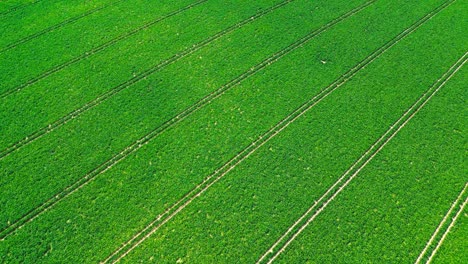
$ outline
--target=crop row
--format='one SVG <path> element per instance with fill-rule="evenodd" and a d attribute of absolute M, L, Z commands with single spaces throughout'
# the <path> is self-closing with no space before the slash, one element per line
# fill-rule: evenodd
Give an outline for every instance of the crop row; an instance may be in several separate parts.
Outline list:
<path fill-rule="evenodd" d="M 86 185 L 96 177 L 103 173 L 128 156 L 139 149 L 145 144 L 147 144 L 153 139 L 170 128 L 213 101 L 227 91 L 231 89 L 243 81 L 281 58 L 298 47 L 304 44 L 311 39 L 331 27 L 335 24 L 361 10 L 368 4 L 359 7 L 328 23 L 317 30 L 314 31 L 285 48 L 258 64 L 252 67 L 246 72 L 242 74 L 208 95 L 161 125 L 143 136 L 102 164 L 67 187 L 39 206 L 30 211 L 13 224 L 8 226 L 11 232 L 18 228 L 23 224 L 32 220 L 40 214 L 64 198 Z"/>
<path fill-rule="evenodd" d="M 452 229 L 463 212 L 465 207 L 468 202 L 468 196 L 466 196 L 468 187 L 468 182 L 466 182 L 462 190 L 450 207 L 450 208 L 444 216 L 440 223 L 435 230 L 431 237 L 426 244 L 424 248 L 419 255 L 415 263 L 418 264 L 423 262 L 428 263 L 432 262 L 435 256 L 447 237 L 447 236 Z"/>
<path fill-rule="evenodd" d="M 32 142 L 42 136 L 60 127 L 69 121 L 77 117 L 83 113 L 100 104 L 114 95 L 138 82 L 161 69 L 187 56 L 208 45 L 214 41 L 247 24 L 281 7 L 290 1 L 285 1 L 264 10 L 236 24 L 229 27 L 202 41 L 193 45 L 163 61 L 153 67 L 133 76 L 132 78 L 102 94 L 66 115 L 60 118 L 47 126 L 36 131 L 19 141 L 12 144 L 0 152 L 0 158 L 2 158 L 16 150 Z"/>
<path fill-rule="evenodd" d="M 94 253 L 92 247 L 98 244 L 104 253 L 111 251 L 117 240 L 124 241 L 130 237 L 143 226 L 151 222 L 153 216 L 175 201 L 209 173 L 246 145 L 297 107 L 318 92 L 317 87 L 323 87 L 372 52 L 410 24 L 435 7 L 436 3 L 426 3 L 424 8 L 415 9 L 413 16 L 395 23 L 395 18 L 407 13 L 412 4 L 379 2 L 316 38 L 302 48 L 292 53 L 266 70 L 245 82 L 173 129 L 170 134 L 163 135 L 129 157 L 126 161 L 115 166 L 71 198 L 66 200 L 4 241 L 5 245 L 30 237 L 29 243 L 38 243 L 38 247 L 28 254 L 14 254 L 12 255 L 31 257 L 40 253 L 42 247 L 47 251 L 48 243 L 54 244 L 54 250 L 47 256 L 61 258 L 75 250 Z M 361 34 L 368 29 L 372 30 L 370 39 L 349 37 Z M 55 243 L 67 237 L 67 247 L 60 247 Z M 361 18 L 372 19 L 376 28 L 369 28 L 368 21 Z M 102 253 L 85 258 L 103 259 Z M 359 46 L 359 51 L 349 53 L 353 46 Z M 95 243 L 82 243 L 88 239 L 96 239 Z M 285 86 L 298 88 L 296 89 L 281 89 Z M 75 248 L 74 243 L 84 246 Z M 271 78 L 280 75 L 281 79 Z M 323 65 L 320 60 L 328 62 Z M 328 52 L 321 54 L 322 49 Z"/>
<path fill-rule="evenodd" d="M 42 73 L 15 87 L 5 91 L 0 96 L 0 98 L 4 98 L 13 93 L 18 92 L 27 87 L 71 65 L 89 57 L 95 54 L 100 52 L 109 47 L 148 28 L 154 25 L 163 20 L 183 12 L 193 7 L 202 3 L 206 2 L 206 0 L 200 0 L 200 1 L 193 3 L 169 13 L 163 16 L 150 21 L 136 28 L 126 32 L 85 52 L 80 55 L 73 58 L 63 63 L 57 65 Z"/>
<path fill-rule="evenodd" d="M 88 16 L 117 4 L 123 0 L 118 1 L 109 3 L 89 10 L 76 16 L 67 19 L 57 24 L 51 26 L 35 33 L 20 39 L 12 43 L 10 43 L 6 46 L 0 50 L 0 54 L 10 49 L 12 49 L 22 44 L 32 40 L 50 32 L 73 23 Z"/>
<path fill-rule="evenodd" d="M 468 254 L 464 246 L 466 243 L 466 238 L 468 234 L 468 214 L 466 210 L 466 199 L 465 201 L 465 209 L 461 213 L 459 217 L 452 227 L 449 233 L 446 234 L 445 240 L 441 246 L 439 247 L 439 251 L 435 255 L 433 259 L 433 263 L 465 263 L 468 259 Z"/>
<path fill-rule="evenodd" d="M 69 1 L 55 0 L 49 0 L 38 2 L 21 5 L 22 8 L 2 17 L 3 26 L 0 30 L 2 37 L 0 41 L 0 49 L 3 52 L 6 47 L 22 42 L 26 42 L 42 34 L 46 34 L 51 31 L 59 29 L 59 28 L 78 21 L 85 18 L 95 12 L 103 12 L 105 9 L 117 4 L 123 0 L 107 0 L 93 1 L 92 3 L 73 0 Z"/>
<path fill-rule="evenodd" d="M 198 197 L 208 190 L 208 189 L 256 151 L 288 126 L 295 121 L 337 89 L 343 85 L 361 70 L 371 63 L 403 38 L 415 30 L 429 19 L 434 16 L 447 6 L 443 5 L 418 21 L 409 28 L 364 59 L 364 60 L 348 71 L 330 85 L 322 90 L 315 96 L 295 110 L 269 130 L 254 141 L 221 167 L 208 177 L 199 185 L 181 199 L 174 204 L 162 214 L 158 215 L 157 218 L 110 256 L 106 261 L 110 261 L 114 256 L 118 256 L 115 261 L 121 259 L 130 251 L 141 243 L 186 207 Z"/>

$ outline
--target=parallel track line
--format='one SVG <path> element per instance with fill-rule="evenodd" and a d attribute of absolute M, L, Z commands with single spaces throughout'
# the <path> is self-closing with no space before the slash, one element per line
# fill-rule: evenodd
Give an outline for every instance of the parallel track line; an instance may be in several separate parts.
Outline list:
<path fill-rule="evenodd" d="M 33 5 L 41 1 L 42 0 L 37 0 L 29 3 L 23 4 L 18 5 L 13 7 L 8 10 L 1 12 L 0 11 L 0 16 L 3 16 L 8 14 L 19 10 L 31 5 Z"/>
<path fill-rule="evenodd" d="M 258 19 L 295 0 L 287 0 L 273 6 L 257 13 L 257 14 L 221 31 L 214 35 L 178 53 L 163 61 L 153 67 L 141 72 L 130 79 L 106 92 L 77 109 L 71 112 L 52 123 L 36 131 L 19 141 L 12 144 L 0 152 L 0 160 L 4 158 L 13 152 L 33 142 L 43 136 L 53 131 L 89 110 L 99 105 L 116 94 L 169 65 L 170 65 L 210 44 L 220 38 Z"/>
<path fill-rule="evenodd" d="M 10 95 L 20 91 L 34 84 L 47 77 L 89 57 L 99 53 L 109 47 L 138 33 L 143 30 L 147 29 L 156 24 L 160 22 L 183 12 L 203 3 L 209 0 L 200 0 L 165 15 L 156 19 L 146 23 L 143 25 L 125 33 L 98 46 L 92 49 L 85 52 L 80 55 L 54 67 L 46 71 L 22 84 L 6 91 L 0 94 L 0 100 Z"/>
<path fill-rule="evenodd" d="M 465 192 L 468 188 L 468 183 L 466 183 L 464 187 L 447 212 L 433 233 L 431 237 L 426 244 L 424 248 L 419 255 L 415 263 L 416 264 L 423 262 L 423 259 L 431 246 L 432 246 L 436 238 L 443 227 L 452 213 L 456 206 L 462 198 Z M 429 257 L 426 263 L 430 263 L 430 260 L 435 253 L 434 252 L 438 250 L 434 250 L 430 258 Z"/>
<path fill-rule="evenodd" d="M 435 255 L 446 238 L 446 237 L 455 224 L 460 215 L 463 211 L 465 207 L 468 202 L 468 197 L 467 197 L 461 206 L 459 210 L 455 216 L 452 220 L 449 226 L 445 232 L 444 233 L 441 239 L 437 244 L 435 249 L 434 250 L 426 263 L 427 264 L 431 263 Z"/>
<path fill-rule="evenodd" d="M 393 39 L 389 42 L 391 43 L 395 42 L 389 47 L 385 49 L 386 44 L 378 50 L 383 50 L 383 52 L 388 49 L 392 46 L 397 44 L 402 39 L 413 32 L 423 24 L 426 23 L 421 21 L 427 21 L 429 18 L 434 16 L 447 7 L 449 6 L 445 4 L 450 2 L 445 2 L 442 6 L 431 12 L 423 18 L 419 20 L 407 29 L 401 33 L 395 38 L 398 40 Z M 384 138 L 389 132 L 388 130 L 384 135 L 365 152 L 335 183 L 335 184 L 330 187 L 327 191 L 317 202 L 317 203 L 324 199 L 354 168 L 363 160 L 365 156 L 369 154 L 372 149 L 376 146 L 378 142 Z M 258 261 L 258 263 L 263 261 L 267 254 L 270 253 L 273 248 L 277 247 L 280 242 L 295 228 L 295 226 L 299 224 L 313 208 L 311 208 L 293 224 L 281 238 L 277 240 L 274 244 Z M 374 52 L 379 54 L 379 51 Z M 451 69 L 455 68 L 453 65 Z M 366 58 L 364 61 L 368 60 Z M 399 122 L 401 118 L 397 121 Z M 450 4 L 454 2 L 452 1 Z"/>
<path fill-rule="evenodd" d="M 262 146 L 278 134 L 307 111 L 326 97 L 320 97 L 320 93 L 281 121 L 276 125 L 253 142 L 247 147 L 240 152 L 233 158 L 219 168 L 202 182 L 174 204 L 163 213 L 157 216 L 152 222 L 126 242 L 118 249 L 111 254 L 103 263 L 114 263 L 120 260 L 150 236 L 198 197 L 202 194 L 239 164 L 246 159 Z M 349 79 L 344 76 L 331 85 L 339 87 L 340 86 Z M 365 4 L 366 6 L 374 1 Z M 134 241 L 138 241 L 132 245 L 131 245 Z M 119 253 L 120 251 L 120 256 L 116 257 Z M 163 222 L 159 223 L 163 218 Z M 128 248 L 126 252 L 124 248 Z"/>
<path fill-rule="evenodd" d="M 117 0 L 119 1 L 112 2 L 104 5 L 87 11 L 77 16 L 73 17 L 54 25 L 44 29 L 38 32 L 23 38 L 12 43 L 1 49 L 0 50 L 0 54 L 6 51 L 16 47 L 22 44 L 30 41 L 52 31 L 73 23 L 92 14 L 104 9 L 115 5 L 123 1 L 124 0 Z M 3 93 L 0 97 L 1 98 L 5 97 Z"/>
<path fill-rule="evenodd" d="M 101 174 L 105 172 L 132 153 L 136 151 L 151 140 L 169 128 L 180 122 L 192 113 L 218 97 L 227 90 L 228 86 L 234 86 L 247 77 L 246 73 L 254 74 L 259 70 L 250 69 L 250 70 L 205 97 L 193 105 L 164 123 L 130 145 L 123 150 L 88 173 L 40 205 L 32 209 L 11 224 L 0 231 L 0 240 L 4 239 L 15 231 L 32 221 L 60 201 L 84 186 Z M 203 41 L 182 53 L 175 55 L 168 60 L 158 65 L 167 65 L 196 51 L 192 49 L 198 49 L 223 36 L 293 1 L 295 0 L 288 0 L 264 10 L 251 17 L 236 24 Z M 95 99 L 93 105 L 89 104 L 84 108 L 79 108 L 88 110 L 118 92 L 118 90 L 112 93 L 106 93 L 102 99 Z M 57 128 L 51 125 L 46 127 L 46 131 L 31 140 L 35 140 L 44 135 L 52 131 Z M 67 122 L 76 117 L 83 112 L 78 110 L 67 116 Z M 7 153 L 1 152 L 0 159 L 11 153 L 13 149 Z M 270 64 L 261 63 L 256 66 L 263 68 Z M 144 72 L 148 75 L 158 69 Z M 145 76 L 140 75 L 138 80 L 134 81 L 142 80 Z M 277 52 L 272 57 L 276 58 Z M 270 57 L 267 61 L 271 64 Z M 122 86 L 119 91 L 123 89 L 126 88 Z"/>

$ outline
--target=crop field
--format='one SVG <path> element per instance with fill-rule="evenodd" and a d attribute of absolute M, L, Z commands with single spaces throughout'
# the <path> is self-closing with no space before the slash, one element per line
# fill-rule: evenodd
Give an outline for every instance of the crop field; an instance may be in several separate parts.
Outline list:
<path fill-rule="evenodd" d="M 468 36 L 468 0 L 257 0 L 179 0 L 175 1 L 125 0 L 1 0 L 0 5 L 0 263 L 398 263 L 468 263 L 468 179 L 467 156 Z"/>

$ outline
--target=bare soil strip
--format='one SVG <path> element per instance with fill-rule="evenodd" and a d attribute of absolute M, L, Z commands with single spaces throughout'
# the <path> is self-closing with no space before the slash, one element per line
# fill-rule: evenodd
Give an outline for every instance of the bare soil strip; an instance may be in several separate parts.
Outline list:
<path fill-rule="evenodd" d="M 209 0 L 200 0 L 165 15 L 149 22 L 141 26 L 123 34 L 100 45 L 90 50 L 89 50 L 74 58 L 50 69 L 33 78 L 22 84 L 4 92 L 0 96 L 0 100 L 10 95 L 20 91 L 49 76 L 53 74 L 62 70 L 67 67 L 91 56 L 99 53 L 109 47 L 136 34 L 141 31 L 147 29 L 156 24 L 160 22 L 183 12 L 203 3 L 207 2 Z M 0 51 L 1 54 L 6 49 Z"/>
<path fill-rule="evenodd" d="M 220 38 L 268 14 L 285 5 L 294 1 L 295 0 L 287 0 L 261 11 L 255 15 L 219 32 L 216 34 L 180 52 L 152 67 L 136 75 L 130 79 L 102 94 L 91 101 L 78 108 L 45 127 L 38 130 L 17 142 L 12 144 L 5 149 L 0 151 L 0 160 L 17 150 L 33 142 L 43 136 L 57 129 L 77 117 L 107 100 L 116 94 L 139 82 L 152 74 L 184 58 L 206 46 Z"/>
<path fill-rule="evenodd" d="M 210 103 L 221 96 L 227 91 L 238 85 L 244 80 L 277 61 L 297 48 L 303 45 L 311 39 L 332 27 L 334 25 L 360 11 L 375 1 L 373 0 L 360 6 L 319 28 L 311 32 L 304 37 L 266 59 L 213 92 L 153 130 L 141 138 L 137 140 L 123 150 L 82 177 L 37 207 L 31 210 L 7 227 L 0 231 L 0 239 L 4 239 L 23 226 L 30 222 L 62 200 L 75 192 L 111 168 L 134 152 L 138 150 L 143 146 L 159 135 L 180 122 L 192 114 Z M 266 10 L 236 25 L 236 28 L 240 27 L 259 17 L 265 15 Z M 91 107 L 91 104 L 87 110 L 99 103 L 108 98 L 116 92 L 107 97 L 95 102 Z M 71 116 L 67 121 L 77 117 L 82 111 Z M 57 127 L 50 126 L 46 132 L 49 133 Z M 292 1 L 285 1 L 282 5 L 286 3 Z M 176 54 L 175 59 L 180 58 Z"/>
<path fill-rule="evenodd" d="M 92 14 L 112 6 L 116 5 L 124 0 L 117 0 L 119 1 L 112 2 L 87 11 L 77 16 L 68 19 L 62 22 L 49 27 L 42 30 L 38 32 L 23 38 L 10 44 L 4 48 L 0 49 L 0 53 L 2 53 L 34 39 L 39 37 L 50 32 L 75 22 Z M 0 97 L 1 98 L 5 97 L 3 93 Z M 12 90 L 16 90 L 19 88 L 16 88 Z"/>
<path fill-rule="evenodd" d="M 334 200 L 337 196 L 359 173 L 394 137 L 426 104 L 463 66 L 466 62 L 468 53 L 465 53 L 454 65 L 423 94 L 419 98 L 397 121 L 391 125 L 389 129 L 337 180 L 294 224 L 290 226 L 284 234 L 260 257 L 257 263 L 271 263 L 282 253 L 283 253 L 293 240 L 325 209 L 328 204 Z M 304 222 L 307 217 L 308 219 Z"/>
<path fill-rule="evenodd" d="M 429 240 L 426 244 L 424 248 L 419 255 L 415 263 L 416 264 L 422 263 L 424 259 L 427 259 L 425 263 L 430 263 L 441 245 L 445 239 L 446 235 L 447 235 L 459 216 L 468 201 L 468 196 L 460 206 L 460 201 L 461 201 L 465 193 L 468 188 L 468 181 L 464 187 L 447 212 L 440 223 L 437 227 Z M 453 210 L 458 206 L 459 208 L 456 214 L 452 219 L 449 226 L 446 229 L 444 233 L 437 243 L 437 244 L 434 248 L 434 243 L 437 236 L 439 236 L 440 232 L 444 227 L 449 217 L 453 214 Z M 428 250 L 432 247 L 433 249 L 430 253 Z"/>

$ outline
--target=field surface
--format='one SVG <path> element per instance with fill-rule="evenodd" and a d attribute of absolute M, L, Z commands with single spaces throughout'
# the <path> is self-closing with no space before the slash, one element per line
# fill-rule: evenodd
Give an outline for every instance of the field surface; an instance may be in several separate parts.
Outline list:
<path fill-rule="evenodd" d="M 468 181 L 467 154 L 468 38 L 468 0 L 434 0 L 418 1 L 396 0 L 267 0 L 249 1 L 179 0 L 175 1 L 119 0 L 0 0 L 0 263 L 396 263 L 468 263 Z"/>

